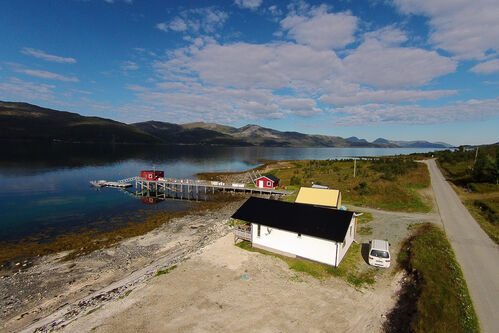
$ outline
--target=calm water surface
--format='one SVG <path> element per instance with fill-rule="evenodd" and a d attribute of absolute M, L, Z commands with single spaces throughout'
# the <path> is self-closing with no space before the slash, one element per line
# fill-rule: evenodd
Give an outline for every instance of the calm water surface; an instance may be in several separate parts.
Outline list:
<path fill-rule="evenodd" d="M 354 156 L 381 156 L 432 151 L 436 149 L 368 148 L 302 148 L 178 146 L 174 147 L 120 146 L 77 145 L 57 144 L 48 146 L 28 145 L 0 146 L 0 241 L 14 241 L 27 237 L 43 234 L 50 238 L 59 234 L 92 228 L 101 229 L 109 229 L 132 220 L 137 220 L 146 213 L 157 210 L 173 212 L 190 208 L 197 203 L 170 199 L 151 206 L 119 190 L 110 188 L 96 189 L 89 186 L 89 181 L 98 179 L 115 180 L 139 175 L 140 170 L 156 168 L 165 171 L 165 178 L 192 178 L 198 172 L 229 171 L 241 171 L 257 166 L 262 159 L 336 159 Z"/>

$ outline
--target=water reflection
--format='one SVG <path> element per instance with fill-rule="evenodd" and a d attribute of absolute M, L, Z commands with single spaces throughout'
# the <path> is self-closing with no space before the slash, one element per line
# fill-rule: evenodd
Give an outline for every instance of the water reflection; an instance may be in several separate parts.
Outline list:
<path fill-rule="evenodd" d="M 51 235 L 86 228 L 99 220 L 103 228 L 112 224 L 112 221 L 134 219 L 141 211 L 164 210 L 171 212 L 188 209 L 195 203 L 178 200 L 165 200 L 146 205 L 139 199 L 126 195 L 116 189 L 105 189 L 97 190 L 90 187 L 89 181 L 97 179 L 116 180 L 139 175 L 139 171 L 154 168 L 165 171 L 166 178 L 191 178 L 198 172 L 219 172 L 240 171 L 257 166 L 263 159 L 333 159 L 358 155 L 366 156 L 402 154 L 406 153 L 430 151 L 430 149 L 329 148 L 232 147 L 186 146 L 108 145 L 72 144 L 60 144 L 30 144 L 0 145 L 0 240 L 14 240 L 50 230 Z"/>

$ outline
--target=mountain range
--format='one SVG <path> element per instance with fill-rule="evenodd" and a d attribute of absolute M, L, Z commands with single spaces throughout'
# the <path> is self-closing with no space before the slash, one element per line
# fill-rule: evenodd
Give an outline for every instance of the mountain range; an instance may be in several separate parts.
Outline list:
<path fill-rule="evenodd" d="M 251 124 L 239 128 L 211 123 L 197 122 L 185 124 L 177 124 L 155 121 L 126 124 L 105 118 L 84 116 L 74 113 L 54 110 L 33 105 L 27 103 L 5 102 L 0 101 L 0 141 L 84 142 L 91 143 L 191 144 L 221 145 L 228 146 L 265 146 L 288 147 L 407 147 L 447 148 L 453 146 L 441 142 L 433 143 L 426 141 L 395 141 L 379 138 L 371 142 L 355 137 L 343 138 L 338 136 L 312 135 L 289 131 L 280 131 Z"/>

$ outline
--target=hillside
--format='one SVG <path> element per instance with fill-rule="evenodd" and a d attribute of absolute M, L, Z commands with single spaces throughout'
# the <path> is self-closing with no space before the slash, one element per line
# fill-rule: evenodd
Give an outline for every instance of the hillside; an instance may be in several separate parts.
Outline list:
<path fill-rule="evenodd" d="M 87 117 L 74 113 L 53 110 L 25 103 L 0 102 L 0 141 L 52 141 L 98 143 L 156 143 L 161 141 L 159 139 L 134 127 L 122 123 L 107 119 L 95 117 Z"/>
<path fill-rule="evenodd" d="M 434 143 L 422 140 L 408 141 L 402 141 L 388 140 L 383 138 L 379 138 L 375 140 L 372 142 L 374 143 L 389 144 L 399 147 L 404 148 L 449 148 L 453 147 L 452 145 L 442 142 L 436 142 Z"/>
<path fill-rule="evenodd" d="M 209 144 L 216 145 L 239 146 L 249 146 L 250 144 L 244 141 L 223 133 L 199 127 L 192 127 L 164 122 L 152 121 L 146 121 L 148 122 L 135 123 L 131 125 L 162 140 L 163 143 L 170 144 Z"/>
<path fill-rule="evenodd" d="M 25 103 L 5 102 L 0 101 L 0 141 L 22 141 L 100 143 L 147 143 L 177 145 L 200 145 L 249 146 L 300 147 L 378 147 L 382 148 L 407 147 L 446 148 L 451 146 L 444 143 L 432 143 L 425 141 L 392 141 L 380 138 L 372 142 L 353 136 L 346 139 L 336 136 L 306 134 L 290 131 L 280 131 L 251 124 L 238 128 L 214 123 L 196 122 L 179 125 L 171 123 L 155 121 L 150 121 L 131 124 L 127 124 L 103 118 L 82 116 L 75 113 L 54 110 Z"/>

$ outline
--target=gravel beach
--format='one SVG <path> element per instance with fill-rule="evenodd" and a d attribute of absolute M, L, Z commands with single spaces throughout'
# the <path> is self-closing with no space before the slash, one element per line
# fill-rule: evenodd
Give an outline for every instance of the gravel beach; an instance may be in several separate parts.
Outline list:
<path fill-rule="evenodd" d="M 41 331 L 48 331 L 62 327 L 82 314 L 97 308 L 108 301 L 122 297 L 139 283 L 148 279 L 158 271 L 180 262 L 229 232 L 228 220 L 235 210 L 245 201 L 241 198 L 214 210 L 194 212 L 186 216 L 175 218 L 146 234 L 124 240 L 115 246 L 98 250 L 71 260 L 61 260 L 69 253 L 65 252 L 23 260 L 13 264 L 0 272 L 0 309 L 0 331 L 15 332 L 25 329 L 31 332 L 37 328 Z M 60 314 L 64 320 L 55 323 L 49 318 L 60 318 Z"/>

